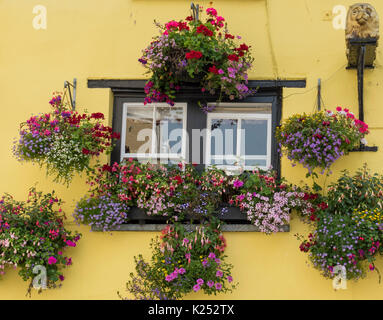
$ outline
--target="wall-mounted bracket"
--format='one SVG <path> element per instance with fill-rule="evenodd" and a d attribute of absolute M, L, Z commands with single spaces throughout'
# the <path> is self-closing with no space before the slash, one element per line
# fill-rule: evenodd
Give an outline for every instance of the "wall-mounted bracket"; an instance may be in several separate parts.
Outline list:
<path fill-rule="evenodd" d="M 69 99 L 71 104 L 72 110 L 75 110 L 76 104 L 76 94 L 77 84 L 77 80 L 75 77 L 73 80 L 73 84 L 67 81 L 64 82 L 64 95 L 63 99 L 64 99 L 67 92 L 68 92 L 69 96 Z M 73 93 L 72 95 L 72 91 L 73 89 Z"/>
<path fill-rule="evenodd" d="M 358 102 L 359 120 L 364 121 L 364 69 L 374 69 L 374 62 L 376 58 L 377 39 L 373 38 L 362 39 L 356 38 L 347 40 L 347 51 L 348 65 L 346 69 L 357 69 L 358 95 Z M 378 147 L 372 147 L 366 146 L 361 144 L 359 148 L 353 150 L 353 151 L 374 152 L 378 151 Z"/>
<path fill-rule="evenodd" d="M 321 87 L 322 87 L 321 83 L 321 79 L 318 79 L 317 95 L 317 108 L 319 112 L 321 109 Z"/>
<path fill-rule="evenodd" d="M 192 1 L 191 6 L 193 17 L 193 18 L 195 21 L 199 20 L 199 7 L 198 3 L 196 6 Z"/>

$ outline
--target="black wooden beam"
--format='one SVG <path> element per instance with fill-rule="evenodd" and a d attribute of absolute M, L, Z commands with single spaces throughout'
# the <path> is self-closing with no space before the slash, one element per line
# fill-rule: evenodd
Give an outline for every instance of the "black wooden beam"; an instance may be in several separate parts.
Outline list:
<path fill-rule="evenodd" d="M 147 80 L 134 80 L 112 79 L 88 79 L 88 88 L 100 88 L 123 89 L 143 89 Z M 290 80 L 282 80 L 278 79 L 276 80 L 249 80 L 248 86 L 252 88 L 257 88 L 255 87 L 264 88 L 276 88 L 280 87 L 291 88 L 306 88 L 306 79 Z"/>

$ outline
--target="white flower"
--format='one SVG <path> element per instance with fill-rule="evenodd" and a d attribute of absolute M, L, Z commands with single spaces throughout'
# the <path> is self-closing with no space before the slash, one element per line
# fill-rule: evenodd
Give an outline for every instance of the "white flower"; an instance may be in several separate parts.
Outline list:
<path fill-rule="evenodd" d="M 367 140 L 364 138 L 362 138 L 360 142 L 364 145 L 367 145 Z"/>
<path fill-rule="evenodd" d="M 333 112 L 331 111 L 326 113 L 328 117 L 329 115 L 331 117 L 333 114 Z"/>

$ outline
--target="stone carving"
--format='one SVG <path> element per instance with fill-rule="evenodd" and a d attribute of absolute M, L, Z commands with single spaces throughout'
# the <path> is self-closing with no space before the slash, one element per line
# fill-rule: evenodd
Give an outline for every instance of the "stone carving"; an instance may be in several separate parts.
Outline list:
<path fill-rule="evenodd" d="M 353 5 L 349 8 L 346 25 L 346 39 L 359 38 L 379 38 L 379 18 L 377 13 L 374 7 L 367 3 L 358 3 Z"/>

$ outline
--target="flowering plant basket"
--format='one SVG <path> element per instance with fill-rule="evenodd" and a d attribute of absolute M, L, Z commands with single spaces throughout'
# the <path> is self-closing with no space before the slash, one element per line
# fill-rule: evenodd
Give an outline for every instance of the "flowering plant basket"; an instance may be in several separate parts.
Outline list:
<path fill-rule="evenodd" d="M 325 111 L 317 112 L 311 115 L 303 114 L 297 114 L 284 121 L 281 127 L 277 128 L 276 137 L 279 143 L 280 148 L 294 164 L 299 163 L 309 170 L 310 175 L 315 168 L 322 169 L 322 173 L 330 168 L 333 163 L 342 156 L 347 154 L 352 150 L 361 144 L 366 144 L 365 136 L 369 133 L 367 124 L 359 120 L 346 108 L 337 107 L 337 112 Z"/>
<path fill-rule="evenodd" d="M 41 166 L 46 166 L 48 174 L 55 175 L 55 181 L 62 181 L 69 183 L 76 172 L 79 173 L 90 169 L 89 164 L 92 157 L 98 156 L 104 152 L 111 152 L 113 139 L 119 139 L 119 134 L 113 133 L 111 128 L 102 124 L 104 117 L 103 113 L 81 114 L 71 110 L 62 100 L 60 94 L 51 99 L 50 104 L 53 109 L 51 112 L 35 116 L 33 116 L 20 126 L 20 138 L 14 143 L 14 155 L 21 161 L 30 161 Z"/>
<path fill-rule="evenodd" d="M 72 259 L 64 253 L 70 247 L 75 247 L 81 235 L 76 233 L 74 234 L 63 226 L 65 216 L 59 206 L 63 203 L 57 198 L 54 192 L 46 194 L 38 192 L 32 187 L 27 201 L 16 201 L 12 196 L 7 194 L 0 199 L 0 275 L 4 275 L 7 267 L 20 267 L 19 275 L 26 281 L 31 281 L 28 291 L 30 293 L 33 286 L 40 286 L 40 289 L 57 287 L 56 283 L 64 279 L 61 269 L 72 264 Z M 41 276 L 39 283 L 31 282 L 39 275 Z"/>
<path fill-rule="evenodd" d="M 241 39 L 240 35 L 236 37 L 228 32 L 225 20 L 222 16 L 218 16 L 217 12 L 213 7 L 206 10 L 207 17 L 206 21 L 195 20 L 190 16 L 184 20 L 167 22 L 164 26 L 158 23 L 155 24 L 160 30 L 160 35 L 155 37 L 148 47 L 143 50 L 143 55 L 139 60 L 148 71 L 150 78 L 145 87 L 146 97 L 144 103 L 161 102 L 165 101 L 173 106 L 177 92 L 182 86 L 184 82 L 195 82 L 200 84 L 202 92 L 208 92 L 212 94 L 219 94 L 220 100 L 223 94 L 231 99 L 240 98 L 256 93 L 246 86 L 248 79 L 248 71 L 252 65 L 253 59 L 250 52 L 250 47 L 245 44 L 236 44 L 235 38 Z"/>
<path fill-rule="evenodd" d="M 322 275 L 327 278 L 333 278 L 343 269 L 343 278 L 356 280 L 366 276 L 366 270 L 377 271 L 380 279 L 380 274 L 374 263 L 378 254 L 383 254 L 383 201 L 383 176 L 377 174 L 371 175 L 366 165 L 352 176 L 345 170 L 338 180 L 329 186 L 327 195 L 321 198 L 325 202 L 316 213 L 317 217 L 315 220 L 314 229 L 306 239 L 298 235 L 298 239 L 301 241 L 300 250 L 307 253 L 314 267 L 321 271 Z"/>
<path fill-rule="evenodd" d="M 226 241 L 220 229 L 221 223 L 216 219 L 212 219 L 192 230 L 181 224 L 167 225 L 162 231 L 160 239 L 155 239 L 152 243 L 153 254 L 150 262 L 146 262 L 141 255 L 135 258 L 136 266 L 136 274 L 130 273 L 131 279 L 127 284 L 128 291 L 136 300 L 156 300 L 179 299 L 188 293 L 202 291 L 208 295 L 233 291 L 236 287 L 231 274 L 232 265 L 227 263 L 225 253 Z"/>

